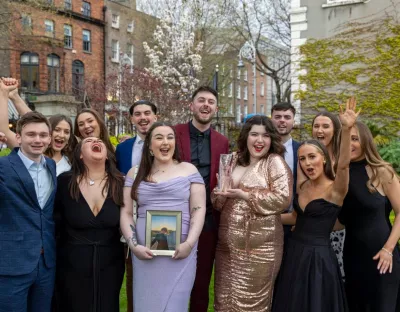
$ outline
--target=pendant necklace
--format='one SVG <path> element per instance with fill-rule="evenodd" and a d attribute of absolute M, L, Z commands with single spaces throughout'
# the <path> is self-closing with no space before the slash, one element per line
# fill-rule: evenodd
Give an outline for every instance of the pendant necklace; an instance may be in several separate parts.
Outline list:
<path fill-rule="evenodd" d="M 94 182 L 98 180 L 102 180 L 106 177 L 106 173 L 103 177 L 104 178 L 94 180 L 90 178 L 92 177 L 88 176 L 89 180 L 89 186 L 92 186 L 96 183 Z"/>

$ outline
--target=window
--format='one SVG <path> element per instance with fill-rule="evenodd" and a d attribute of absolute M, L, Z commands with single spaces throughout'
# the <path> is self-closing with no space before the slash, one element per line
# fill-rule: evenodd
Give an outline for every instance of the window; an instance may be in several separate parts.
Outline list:
<path fill-rule="evenodd" d="M 67 10 L 72 10 L 72 0 L 64 0 L 64 8 Z"/>
<path fill-rule="evenodd" d="M 132 60 L 132 66 L 134 63 L 134 48 L 133 44 L 127 43 L 126 49 L 126 53 L 128 57 Z"/>
<path fill-rule="evenodd" d="M 233 78 L 233 71 L 231 68 L 229 72 L 229 77 L 232 78 Z"/>
<path fill-rule="evenodd" d="M 59 92 L 60 74 L 60 58 L 55 54 L 51 54 L 47 56 L 48 79 L 48 91 L 51 92 Z"/>
<path fill-rule="evenodd" d="M 244 72 L 244 81 L 248 81 L 248 71 L 247 68 Z"/>
<path fill-rule="evenodd" d="M 72 26 L 64 24 L 64 47 L 67 48 L 72 48 Z"/>
<path fill-rule="evenodd" d="M 128 24 L 127 29 L 128 32 L 132 33 L 134 29 L 134 21 L 132 21 L 132 22 Z"/>
<path fill-rule="evenodd" d="M 225 84 L 222 84 L 222 95 L 224 98 L 225 94 L 225 88 L 226 88 Z"/>
<path fill-rule="evenodd" d="M 83 15 L 89 17 L 91 16 L 91 4 L 89 2 L 83 1 L 81 10 Z"/>
<path fill-rule="evenodd" d="M 241 76 L 241 70 L 239 69 L 237 69 L 237 79 L 240 80 Z"/>
<path fill-rule="evenodd" d="M 31 16 L 26 14 L 22 14 L 21 20 L 21 24 L 23 28 L 23 30 L 31 30 L 32 28 L 32 20 Z"/>
<path fill-rule="evenodd" d="M 112 27 L 118 29 L 119 29 L 119 15 L 115 14 L 112 14 Z"/>
<path fill-rule="evenodd" d="M 236 109 L 236 122 L 239 123 L 241 122 L 241 108 L 240 104 L 237 104 Z"/>
<path fill-rule="evenodd" d="M 83 99 L 84 89 L 84 65 L 81 61 L 77 60 L 74 60 L 72 64 L 72 93 L 76 96 L 82 96 L 82 100 Z"/>
<path fill-rule="evenodd" d="M 51 20 L 45 20 L 45 36 L 54 38 L 54 22 Z"/>
<path fill-rule="evenodd" d="M 228 97 L 230 97 L 230 99 L 233 95 L 233 85 L 234 84 L 230 83 L 228 89 Z"/>
<path fill-rule="evenodd" d="M 263 76 L 264 76 L 265 67 L 263 66 L 262 65 L 262 70 L 260 71 L 260 75 Z"/>
<path fill-rule="evenodd" d="M 260 95 L 263 96 L 264 96 L 265 92 L 264 82 L 261 82 L 260 85 Z"/>
<path fill-rule="evenodd" d="M 264 106 L 262 103 L 260 106 L 260 112 L 262 115 L 266 113 L 264 111 Z"/>
<path fill-rule="evenodd" d="M 112 40 L 111 48 L 111 52 L 112 52 L 111 58 L 113 62 L 119 62 L 119 42 L 116 40 Z"/>
<path fill-rule="evenodd" d="M 243 92 L 244 90 L 243 98 L 244 100 L 248 100 L 248 86 L 245 86 Z"/>
<path fill-rule="evenodd" d="M 240 99 L 241 97 L 241 89 L 240 85 L 237 85 L 237 99 Z"/>
<path fill-rule="evenodd" d="M 39 56 L 35 53 L 26 52 L 21 54 L 20 63 L 21 83 L 21 87 L 24 87 L 31 91 L 37 91 L 39 88 Z"/>
<path fill-rule="evenodd" d="M 244 106 L 244 116 L 247 116 L 248 114 L 248 107 L 246 103 Z"/>
<path fill-rule="evenodd" d="M 82 34 L 83 42 L 83 50 L 86 52 L 91 52 L 91 32 L 88 30 L 83 30 Z"/>

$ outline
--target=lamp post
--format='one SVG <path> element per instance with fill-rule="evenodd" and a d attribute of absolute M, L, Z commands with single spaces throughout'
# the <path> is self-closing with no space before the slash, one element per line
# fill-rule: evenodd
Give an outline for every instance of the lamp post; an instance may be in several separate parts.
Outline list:
<path fill-rule="evenodd" d="M 242 68 L 245 66 L 242 58 L 248 59 L 252 63 L 253 71 L 253 108 L 252 113 L 256 113 L 257 103 L 257 99 L 256 72 L 256 50 L 254 44 L 250 42 L 246 42 L 241 48 L 239 52 L 239 57 L 238 68 Z"/>
<path fill-rule="evenodd" d="M 118 82 L 119 90 L 118 113 L 118 130 L 117 137 L 121 132 L 122 129 L 123 131 L 123 124 L 122 126 L 123 121 L 122 106 L 122 89 L 123 71 L 123 67 L 126 65 L 130 65 L 130 74 L 133 74 L 133 59 L 129 57 L 126 53 L 120 53 L 119 72 L 119 84 Z"/>

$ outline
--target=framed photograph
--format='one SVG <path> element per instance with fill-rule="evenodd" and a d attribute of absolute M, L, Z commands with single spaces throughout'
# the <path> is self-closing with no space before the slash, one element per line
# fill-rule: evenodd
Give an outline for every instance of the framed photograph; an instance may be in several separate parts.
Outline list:
<path fill-rule="evenodd" d="M 146 217 L 146 245 L 156 256 L 172 256 L 180 242 L 182 226 L 182 211 L 168 211 L 148 210 Z"/>

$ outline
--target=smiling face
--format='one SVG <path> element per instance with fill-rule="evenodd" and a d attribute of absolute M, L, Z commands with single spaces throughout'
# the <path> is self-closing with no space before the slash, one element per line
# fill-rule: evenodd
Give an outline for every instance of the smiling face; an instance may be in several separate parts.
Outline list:
<path fill-rule="evenodd" d="M 150 151 L 152 151 L 155 159 L 161 162 L 167 162 L 172 160 L 175 150 L 175 136 L 174 132 L 172 128 L 168 126 L 159 126 L 154 129 L 151 134 Z"/>
<path fill-rule="evenodd" d="M 133 114 L 131 117 L 131 121 L 133 125 L 134 124 L 136 128 L 139 133 L 144 138 L 148 131 L 155 121 L 157 121 L 157 117 L 154 113 L 149 105 L 144 104 L 142 105 L 138 105 L 134 107 Z"/>
<path fill-rule="evenodd" d="M 361 144 L 358 130 L 356 127 L 352 127 L 351 130 L 351 144 L 350 142 L 351 150 L 351 161 L 357 161 L 361 160 L 365 158 L 365 155 L 362 148 Z"/>
<path fill-rule="evenodd" d="M 95 137 L 90 137 L 86 138 L 82 141 L 80 158 L 82 159 L 84 163 L 91 162 L 105 161 L 107 157 L 107 149 L 105 145 L 102 141 L 102 140 Z"/>
<path fill-rule="evenodd" d="M 100 127 L 94 115 L 88 112 L 84 112 L 78 116 L 77 125 L 78 123 L 79 132 L 82 138 L 95 137 L 97 138 L 100 137 Z"/>
<path fill-rule="evenodd" d="M 321 174 L 324 174 L 324 165 L 325 157 L 317 147 L 311 144 L 304 144 L 299 148 L 298 153 L 298 159 L 301 167 L 303 171 L 310 180 L 314 180 L 321 176 Z"/>
<path fill-rule="evenodd" d="M 324 146 L 329 146 L 327 145 L 331 144 L 334 133 L 334 126 L 332 121 L 329 117 L 323 116 L 319 116 L 315 118 L 312 131 L 312 137 L 315 139 L 319 140 Z"/>
<path fill-rule="evenodd" d="M 293 128 L 294 124 L 294 115 L 292 111 L 290 110 L 280 111 L 274 110 L 272 113 L 272 121 L 279 134 L 279 135 L 284 136 L 290 134 Z"/>
<path fill-rule="evenodd" d="M 21 150 L 29 159 L 34 160 L 38 160 L 48 147 L 51 141 L 51 137 L 50 133 L 49 128 L 45 123 L 27 123 L 22 129 L 20 134 L 16 133 L 16 139 L 20 146 Z"/>
<path fill-rule="evenodd" d="M 72 130 L 69 124 L 69 123 L 64 120 L 61 120 L 55 127 L 53 130 L 52 135 L 52 139 L 51 146 L 53 150 L 57 152 L 61 152 L 66 146 L 67 145 L 71 135 L 71 130 Z"/>
<path fill-rule="evenodd" d="M 198 123 L 206 125 L 210 123 L 215 114 L 217 110 L 217 99 L 211 92 L 203 91 L 197 94 L 190 105 L 190 109 L 193 113 L 194 118 Z"/>
<path fill-rule="evenodd" d="M 261 125 L 252 125 L 248 135 L 247 142 L 247 147 L 251 156 L 249 157 L 257 160 L 261 158 L 268 153 L 271 144 L 271 140 L 270 136 L 266 131 L 265 126 Z"/>

